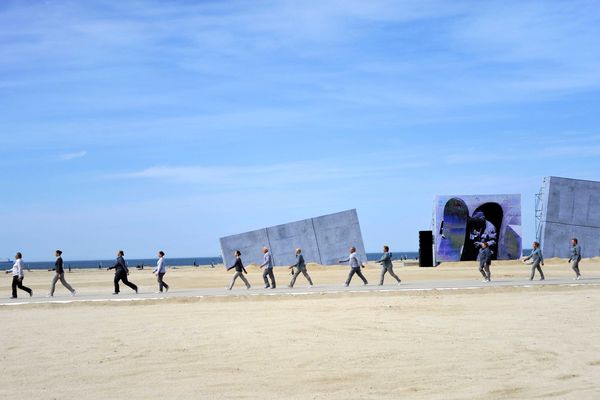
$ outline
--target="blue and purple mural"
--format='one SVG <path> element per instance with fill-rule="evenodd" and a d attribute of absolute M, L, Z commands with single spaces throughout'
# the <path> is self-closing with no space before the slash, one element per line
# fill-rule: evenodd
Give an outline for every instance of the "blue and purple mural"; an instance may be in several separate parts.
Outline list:
<path fill-rule="evenodd" d="M 455 196 L 437 196 L 434 205 L 434 228 L 436 261 L 469 261 L 476 260 L 482 242 L 486 241 L 494 254 L 493 259 L 506 260 L 518 259 L 522 253 L 521 214 L 521 196 L 517 194 L 511 195 L 477 195 Z"/>

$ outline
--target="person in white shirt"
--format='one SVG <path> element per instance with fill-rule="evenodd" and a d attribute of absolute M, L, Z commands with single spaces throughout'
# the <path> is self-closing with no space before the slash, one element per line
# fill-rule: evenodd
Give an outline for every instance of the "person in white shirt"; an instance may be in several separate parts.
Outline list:
<path fill-rule="evenodd" d="M 163 293 L 163 287 L 168 293 L 169 285 L 165 282 L 164 282 L 163 278 L 166 272 L 166 266 L 164 257 L 165 253 L 162 251 L 158 251 L 158 259 L 156 268 L 152 271 L 157 275 L 157 280 L 159 284 L 159 292 Z"/>
<path fill-rule="evenodd" d="M 12 272 L 12 294 L 11 299 L 17 299 L 17 288 L 21 289 L 28 293 L 31 297 L 33 294 L 33 290 L 23 285 L 24 273 L 24 265 L 22 259 L 22 254 L 18 251 L 15 256 L 16 260 L 11 270 L 6 271 L 7 274 Z"/>

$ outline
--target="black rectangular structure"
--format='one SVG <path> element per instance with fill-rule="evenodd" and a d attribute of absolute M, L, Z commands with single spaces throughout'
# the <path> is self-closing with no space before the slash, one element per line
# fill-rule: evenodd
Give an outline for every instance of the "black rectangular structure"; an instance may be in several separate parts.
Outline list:
<path fill-rule="evenodd" d="M 433 233 L 430 229 L 429 231 L 419 231 L 419 267 L 433 267 Z"/>

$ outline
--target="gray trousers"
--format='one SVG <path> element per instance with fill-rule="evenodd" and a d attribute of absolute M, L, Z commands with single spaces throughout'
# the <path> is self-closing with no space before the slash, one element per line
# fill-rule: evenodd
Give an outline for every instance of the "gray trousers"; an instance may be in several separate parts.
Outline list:
<path fill-rule="evenodd" d="M 345 283 L 346 286 L 349 285 L 352 279 L 355 274 L 361 278 L 361 279 L 365 285 L 369 283 L 362 273 L 360 268 L 351 268 L 351 269 L 348 275 L 347 279 Z"/>
<path fill-rule="evenodd" d="M 276 288 L 276 284 L 272 266 L 264 269 L 262 276 L 265 284 L 265 286 L 269 287 Z M 269 279 L 270 277 L 271 284 L 269 283 Z"/>
<path fill-rule="evenodd" d="M 298 276 L 302 273 L 312 287 L 313 283 L 306 269 L 307 268 L 295 268 L 295 270 L 292 279 L 290 283 L 290 287 L 293 287 L 295 283 Z"/>
<path fill-rule="evenodd" d="M 60 273 L 62 274 L 55 274 L 55 275 L 52 280 L 50 290 L 50 296 L 53 296 L 55 289 L 56 284 L 60 279 L 60 281 L 64 287 L 72 293 L 74 292 L 74 290 L 68 283 L 65 279 L 64 277 L 64 273 Z"/>
<path fill-rule="evenodd" d="M 533 280 L 535 276 L 535 271 L 538 270 L 541 278 L 543 280 L 545 279 L 544 274 L 542 270 L 541 266 L 539 262 L 534 262 L 532 265 L 531 269 L 531 273 L 530 280 Z"/>
<path fill-rule="evenodd" d="M 233 288 L 235 281 L 239 278 L 243 281 L 248 289 L 250 288 L 250 285 L 248 281 L 245 277 L 243 273 L 244 272 L 238 272 L 236 271 L 232 278 L 231 282 L 228 289 L 230 290 Z"/>
<path fill-rule="evenodd" d="M 386 273 L 388 273 L 394 278 L 395 278 L 398 283 L 401 282 L 400 278 L 395 274 L 393 270 L 393 266 L 387 267 L 383 266 L 381 270 L 380 279 L 379 285 L 383 285 L 384 281 L 384 277 Z"/>
<path fill-rule="evenodd" d="M 481 265 L 480 263 L 479 270 L 480 272 L 484 278 L 484 279 L 489 280 L 491 280 L 490 264 Z"/>
<path fill-rule="evenodd" d="M 571 263 L 571 267 L 576 274 L 577 278 L 578 277 L 582 274 L 580 274 L 579 265 L 579 260 L 573 260 Z"/>

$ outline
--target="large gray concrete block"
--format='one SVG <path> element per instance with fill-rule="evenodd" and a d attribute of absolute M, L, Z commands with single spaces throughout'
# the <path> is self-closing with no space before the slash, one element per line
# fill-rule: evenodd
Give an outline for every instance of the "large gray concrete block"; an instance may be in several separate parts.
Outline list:
<path fill-rule="evenodd" d="M 299 221 L 267 228 L 268 239 L 271 251 L 276 265 L 291 265 L 295 263 L 295 249 L 301 248 L 306 262 L 322 263 L 316 239 L 312 219 Z"/>
<path fill-rule="evenodd" d="M 589 181 L 556 177 L 545 177 L 543 187 L 543 197 L 542 201 L 543 207 L 541 221 L 541 245 L 545 257 L 567 257 L 570 239 L 577 238 L 582 248 L 582 253 L 584 257 L 600 256 L 600 182 Z"/>
<path fill-rule="evenodd" d="M 321 256 L 322 264 L 327 265 L 336 265 L 341 258 L 345 258 L 349 253 L 349 248 L 352 246 L 356 247 L 358 256 L 363 262 L 367 262 L 366 255 L 359 222 L 356 210 L 343 212 L 319 217 L 313 219 L 314 227 L 318 245 Z"/>
<path fill-rule="evenodd" d="M 366 254 L 356 209 L 294 222 L 221 238 L 220 242 L 223 259 L 226 265 L 232 265 L 234 261 L 233 252 L 238 248 L 242 253 L 242 258 L 245 264 L 262 263 L 263 257 L 261 250 L 264 246 L 270 248 L 275 264 L 279 266 L 289 266 L 295 262 L 295 249 L 301 247 L 306 261 L 327 265 L 337 264 L 340 259 L 348 255 L 350 246 L 356 247 L 358 255 L 362 260 L 366 262 Z"/>
<path fill-rule="evenodd" d="M 246 264 L 257 263 L 262 263 L 263 258 L 262 247 L 264 246 L 268 246 L 268 238 L 266 228 L 253 231 L 229 236 L 220 239 L 222 255 L 224 262 L 227 267 L 231 266 L 235 262 L 235 258 L 233 254 L 235 250 L 239 250 L 242 254 L 242 259 Z"/>

